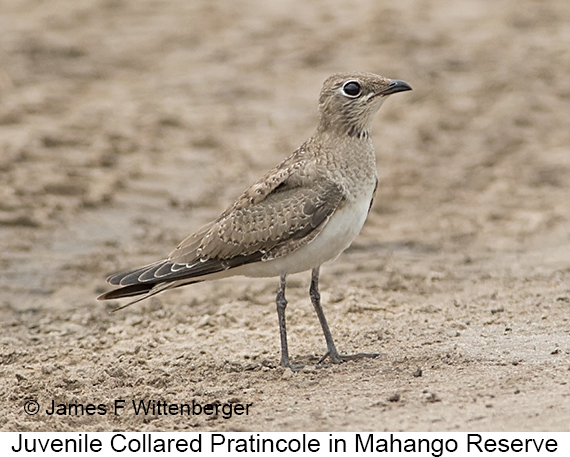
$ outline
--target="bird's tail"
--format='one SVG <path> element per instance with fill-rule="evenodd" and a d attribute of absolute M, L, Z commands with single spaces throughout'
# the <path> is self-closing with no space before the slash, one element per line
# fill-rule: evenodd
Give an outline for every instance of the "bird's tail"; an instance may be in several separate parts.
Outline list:
<path fill-rule="evenodd" d="M 156 284 L 144 284 L 146 283 L 133 284 L 109 291 L 97 297 L 98 300 L 105 300 L 132 297 L 141 295 L 141 296 L 111 311 L 113 313 L 123 309 L 131 305 L 139 302 L 164 291 L 168 289 L 175 288 L 194 283 L 201 282 L 201 280 L 196 280 L 192 281 L 175 281 Z"/>

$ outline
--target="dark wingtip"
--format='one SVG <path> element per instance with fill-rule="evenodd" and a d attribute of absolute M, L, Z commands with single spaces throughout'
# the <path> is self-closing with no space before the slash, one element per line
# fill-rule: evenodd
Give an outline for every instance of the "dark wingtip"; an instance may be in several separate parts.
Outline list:
<path fill-rule="evenodd" d="M 109 291 L 97 297 L 97 300 L 108 300 L 135 296 L 148 293 L 154 286 L 156 284 L 134 284 Z"/>
<path fill-rule="evenodd" d="M 139 278 L 144 274 L 150 271 L 151 273 L 155 271 L 159 268 L 166 263 L 170 263 L 166 260 L 161 260 L 135 269 L 119 272 L 111 275 L 106 278 L 107 282 L 113 285 L 119 285 L 126 286 L 134 284 L 141 282 Z"/>

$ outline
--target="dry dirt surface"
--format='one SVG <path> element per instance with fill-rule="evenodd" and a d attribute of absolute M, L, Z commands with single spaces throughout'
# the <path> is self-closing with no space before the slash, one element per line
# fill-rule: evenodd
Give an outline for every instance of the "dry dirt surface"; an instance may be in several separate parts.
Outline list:
<path fill-rule="evenodd" d="M 68 1 L 3 0 L 0 29 L 0 429 L 6 431 L 472 431 L 570 431 L 570 1 L 506 0 L 299 1 L 119 0 Z M 106 275 L 160 259 L 188 234 L 214 218 L 253 181 L 292 152 L 313 132 L 317 99 L 323 79 L 337 71 L 370 71 L 409 82 L 415 90 L 389 98 L 372 125 L 380 182 L 375 204 L 361 235 L 338 260 L 320 270 L 323 302 L 339 351 L 380 352 L 382 357 L 331 366 L 316 364 L 326 347 L 308 296 L 309 273 L 290 277 L 288 321 L 292 360 L 306 367 L 295 373 L 279 367 L 279 338 L 274 300 L 278 279 L 233 278 L 172 291 L 110 315 L 119 302 L 101 303 L 94 298 L 107 289 Z M 134 414 L 132 400 L 186 404 L 251 405 L 247 415 Z M 94 405 L 93 409 L 48 415 L 53 401 L 55 405 Z M 36 415 L 23 410 L 29 400 L 39 403 Z M 126 400 L 123 414 L 114 415 L 115 400 Z"/>

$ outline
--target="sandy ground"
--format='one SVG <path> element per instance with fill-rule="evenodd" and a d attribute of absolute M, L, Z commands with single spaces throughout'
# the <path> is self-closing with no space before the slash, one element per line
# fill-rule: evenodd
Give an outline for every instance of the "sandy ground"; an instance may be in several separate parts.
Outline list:
<path fill-rule="evenodd" d="M 566 0 L 481 0 L 323 1 L 94 0 L 88 2 L 3 0 L 0 24 L 0 430 L 11 431 L 137 430 L 314 431 L 570 430 L 570 3 Z M 112 315 L 108 312 L 119 304 L 96 302 L 109 273 L 159 260 L 187 235 L 219 214 L 250 183 L 289 154 L 311 134 L 316 122 L 316 100 L 323 80 L 333 72 L 366 70 L 409 81 L 415 91 L 391 97 L 372 126 L 381 182 L 373 210 L 358 240 L 334 263 L 322 269 L 321 288 L 325 310 L 340 351 L 378 351 L 379 359 L 315 367 L 326 346 L 308 297 L 309 274 L 295 275 L 290 279 L 288 320 L 292 360 L 307 366 L 297 374 L 279 367 L 279 340 L 274 302 L 277 280 L 229 279 L 170 292 Z M 250 405 L 249 414 L 231 416 L 134 414 L 131 401 Z M 46 414 L 53 403 L 104 406 L 106 414 Z M 24 405 L 32 399 L 41 407 L 36 415 L 25 414 Z M 115 416 L 113 402 L 123 399 L 127 407 Z"/>

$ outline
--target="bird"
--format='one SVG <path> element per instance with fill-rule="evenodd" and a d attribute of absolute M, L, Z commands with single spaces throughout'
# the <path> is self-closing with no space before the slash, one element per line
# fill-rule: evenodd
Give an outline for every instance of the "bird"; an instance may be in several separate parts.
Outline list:
<path fill-rule="evenodd" d="M 322 308 L 318 283 L 321 265 L 334 260 L 351 244 L 362 228 L 372 205 L 378 182 L 375 152 L 370 134 L 372 120 L 387 97 L 395 93 L 413 90 L 408 83 L 366 72 L 335 73 L 324 81 L 318 100 L 318 122 L 314 134 L 288 157 L 248 188 L 217 218 L 183 240 L 166 258 L 144 266 L 108 276 L 107 282 L 118 287 L 99 296 L 98 300 L 111 300 L 128 297 L 138 297 L 113 311 L 119 310 L 164 291 L 199 282 L 239 275 L 250 277 L 279 277 L 279 286 L 275 300 L 280 334 L 281 352 L 280 365 L 293 370 L 288 349 L 285 311 L 288 303 L 285 294 L 288 275 L 311 270 L 309 295 L 324 334 L 327 350 L 318 363 L 322 363 L 328 357 L 333 364 L 361 358 L 379 356 L 375 353 L 339 354 Z"/>

